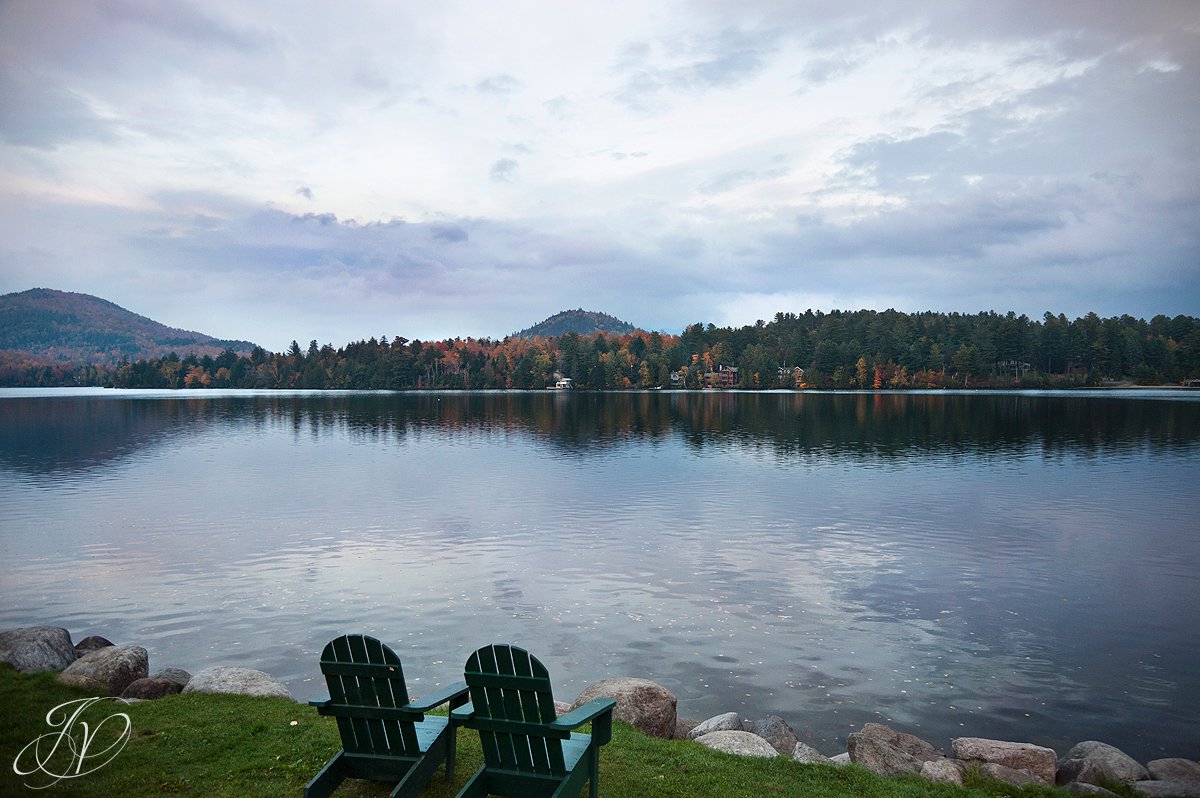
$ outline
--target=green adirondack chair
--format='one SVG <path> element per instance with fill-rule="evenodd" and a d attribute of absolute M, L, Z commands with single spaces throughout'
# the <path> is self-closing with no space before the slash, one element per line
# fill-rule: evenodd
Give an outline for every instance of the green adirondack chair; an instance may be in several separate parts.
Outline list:
<path fill-rule="evenodd" d="M 467 688 L 460 682 L 420 701 L 410 702 L 399 656 L 377 639 L 363 635 L 345 635 L 328 643 L 321 654 L 320 666 L 329 687 L 330 699 L 310 702 L 320 714 L 336 717 L 343 747 L 305 787 L 305 798 L 328 797 L 346 777 L 399 782 L 390 794 L 391 798 L 417 795 L 439 765 L 445 759 L 447 780 L 453 777 L 456 734 L 447 717 L 426 717 L 424 713 L 444 703 L 454 708 L 467 702 Z"/>
<path fill-rule="evenodd" d="M 536 798 L 546 796 L 575 798 L 589 780 L 591 798 L 597 797 L 599 748 L 611 739 L 613 699 L 597 699 L 557 719 L 548 672 L 538 659 L 519 647 L 507 645 L 490 645 L 476 651 L 466 662 L 464 677 L 470 691 L 471 704 L 451 711 L 452 721 L 479 732 L 485 763 L 459 792 L 457 798 L 476 798 L 490 794 Z M 591 736 L 571 731 L 589 721 L 593 724 Z"/>

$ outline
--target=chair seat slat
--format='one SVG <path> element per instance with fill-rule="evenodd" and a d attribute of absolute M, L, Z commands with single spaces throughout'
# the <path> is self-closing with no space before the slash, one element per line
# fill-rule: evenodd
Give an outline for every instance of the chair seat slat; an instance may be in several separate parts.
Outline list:
<path fill-rule="evenodd" d="M 483 731 L 498 733 L 521 735 L 544 738 L 569 739 L 571 733 L 561 730 L 551 729 L 547 724 L 501 719 L 476 718 L 469 723 L 470 727 Z"/>
<path fill-rule="evenodd" d="M 318 707 L 319 714 L 336 717 L 413 722 L 421 721 L 424 717 L 423 713 L 419 713 L 408 709 L 392 707 L 375 707 L 349 704 L 331 703 Z"/>

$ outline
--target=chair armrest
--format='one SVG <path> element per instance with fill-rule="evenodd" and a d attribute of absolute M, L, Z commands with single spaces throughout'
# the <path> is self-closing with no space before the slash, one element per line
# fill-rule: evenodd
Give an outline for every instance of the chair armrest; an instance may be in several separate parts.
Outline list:
<path fill-rule="evenodd" d="M 467 696 L 468 689 L 465 683 L 460 682 L 448 686 L 421 700 L 411 702 L 403 708 L 417 712 L 426 712 L 442 704 L 450 702 L 452 708 L 462 703 L 455 700 Z"/>
<path fill-rule="evenodd" d="M 609 715 L 608 722 L 611 726 L 611 713 L 615 705 L 615 700 L 608 698 L 597 698 L 564 715 L 550 724 L 550 728 L 566 731 L 574 729 L 607 713 Z"/>
<path fill-rule="evenodd" d="M 472 719 L 474 715 L 473 705 L 468 703 L 463 706 L 451 710 L 450 717 L 452 725 L 460 725 L 466 723 Z"/>

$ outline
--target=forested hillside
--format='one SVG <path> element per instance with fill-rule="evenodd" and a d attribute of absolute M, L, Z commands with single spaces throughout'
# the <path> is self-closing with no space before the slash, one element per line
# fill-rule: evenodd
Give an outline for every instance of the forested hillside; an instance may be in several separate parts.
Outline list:
<path fill-rule="evenodd" d="M 226 350 L 249 353 L 253 346 L 250 342 L 217 339 L 200 333 L 173 328 L 127 310 L 109 301 L 85 294 L 38 288 L 0 296 L 0 362 L 13 366 L 50 363 L 63 366 L 78 364 L 116 365 L 122 361 L 161 357 L 173 351 L 215 356 Z"/>
<path fill-rule="evenodd" d="M 577 309 L 560 312 L 531 327 L 514 334 L 515 337 L 523 338 L 546 337 L 557 337 L 570 333 L 581 335 L 589 335 L 600 332 L 619 334 L 635 333 L 638 329 L 633 325 L 607 314 Z"/>
<path fill-rule="evenodd" d="M 1200 377 L 1200 318 L 1155 316 L 1150 322 L 1125 316 L 1103 319 L 1093 313 L 1073 320 L 1047 313 L 1038 321 L 1016 315 L 881 311 L 777 313 L 773 321 L 737 328 L 692 324 L 680 336 L 646 332 L 503 339 L 453 339 L 431 342 L 373 338 L 337 348 L 312 341 L 306 349 L 294 342 L 288 353 L 273 354 L 256 347 L 248 357 L 229 350 L 217 356 L 172 356 L 105 367 L 0 369 L 0 385 L 106 385 L 118 387 L 210 387 L 386 389 L 538 389 L 554 384 L 556 372 L 572 378 L 579 389 L 703 387 L 722 374 L 726 385 L 745 388 L 828 388 L 1071 387 L 1125 379 L 1144 384 L 1176 384 Z"/>

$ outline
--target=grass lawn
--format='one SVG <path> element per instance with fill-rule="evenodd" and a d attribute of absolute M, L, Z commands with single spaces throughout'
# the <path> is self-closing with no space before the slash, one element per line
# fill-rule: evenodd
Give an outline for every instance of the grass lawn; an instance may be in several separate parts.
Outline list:
<path fill-rule="evenodd" d="M 317 716 L 315 709 L 285 700 L 191 693 L 126 706 L 108 701 L 94 707 L 94 723 L 116 712 L 125 712 L 132 722 L 132 737 L 116 757 L 93 773 L 32 791 L 23 785 L 34 778 L 16 775 L 12 766 L 19 751 L 40 735 L 50 732 L 44 717 L 55 705 L 92 695 L 89 692 L 57 684 L 54 673 L 20 674 L 0 664 L 0 796 L 143 796 L 154 795 L 230 796 L 236 798 L 300 796 L 304 785 L 341 748 L 334 720 Z M 973 778 L 968 789 L 932 784 L 915 777 L 881 778 L 859 767 L 805 765 L 781 757 L 776 759 L 741 758 L 715 752 L 689 741 L 666 741 L 649 738 L 618 722 L 612 742 L 601 750 L 600 794 L 605 797 L 805 796 L 805 798 L 905 798 L 925 795 L 946 798 L 1020 795 L 1020 796 L 1069 796 L 1068 792 L 1051 788 L 1029 788 L 1022 790 Z M 424 794 L 435 798 L 452 797 L 481 762 L 481 752 L 473 732 L 458 730 L 459 761 L 453 783 L 437 772 Z M 386 796 L 390 788 L 382 784 L 348 780 L 336 795 Z"/>

